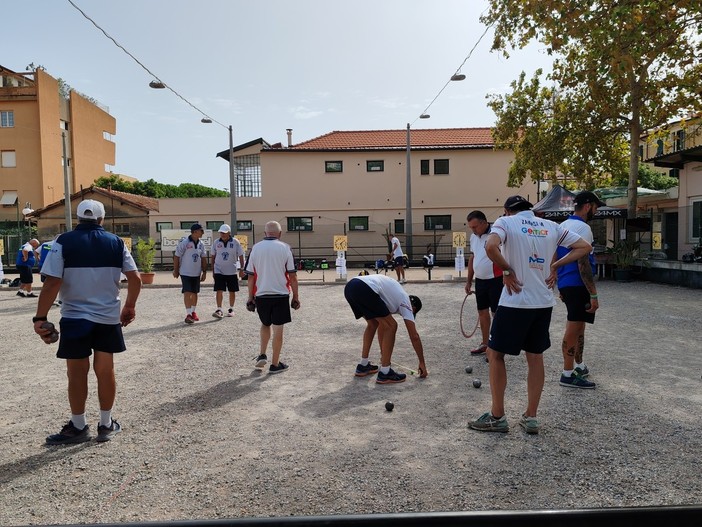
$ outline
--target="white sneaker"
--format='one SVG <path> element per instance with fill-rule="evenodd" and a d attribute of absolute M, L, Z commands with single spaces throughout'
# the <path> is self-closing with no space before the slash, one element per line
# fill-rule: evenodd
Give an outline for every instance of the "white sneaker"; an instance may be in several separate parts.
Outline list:
<path fill-rule="evenodd" d="M 218 318 L 220 319 L 224 317 L 224 315 L 221 309 L 217 309 L 212 315 L 213 317 Z"/>
<path fill-rule="evenodd" d="M 229 309 L 226 316 L 228 317 L 232 317 L 234 316 L 233 313 L 233 308 L 229 308 Z"/>

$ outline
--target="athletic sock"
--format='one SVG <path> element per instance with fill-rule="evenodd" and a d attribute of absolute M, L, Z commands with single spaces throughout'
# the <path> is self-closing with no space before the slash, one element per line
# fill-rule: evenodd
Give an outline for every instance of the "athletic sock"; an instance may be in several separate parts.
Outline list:
<path fill-rule="evenodd" d="M 566 377 L 571 377 L 573 372 L 573 370 L 563 370 L 563 375 Z"/>
<path fill-rule="evenodd" d="M 77 430 L 82 430 L 86 425 L 86 418 L 85 413 L 81 414 L 72 414 L 71 416 L 71 420 L 75 428 L 79 429 Z"/>
<path fill-rule="evenodd" d="M 100 423 L 98 423 L 102 426 L 110 427 L 112 425 L 111 410 L 100 410 Z"/>
<path fill-rule="evenodd" d="M 188 315 L 192 315 L 192 314 L 194 310 L 191 306 L 190 308 L 186 308 L 186 312 Z"/>
<path fill-rule="evenodd" d="M 380 372 L 385 375 L 389 373 L 390 369 L 390 366 L 385 366 L 380 368 Z"/>
<path fill-rule="evenodd" d="M 361 358 L 360 364 L 363 366 L 364 366 L 368 365 L 370 361 L 369 360 L 368 358 Z"/>
<path fill-rule="evenodd" d="M 584 368 L 586 367 L 584 362 L 582 363 L 575 363 L 575 367 L 578 368 L 580 368 L 582 370 L 586 369 Z"/>

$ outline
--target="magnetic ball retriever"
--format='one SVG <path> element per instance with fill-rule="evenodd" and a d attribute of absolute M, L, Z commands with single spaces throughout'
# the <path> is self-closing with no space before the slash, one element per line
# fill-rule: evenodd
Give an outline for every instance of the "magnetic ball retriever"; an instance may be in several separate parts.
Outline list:
<path fill-rule="evenodd" d="M 386 410 L 390 412 L 393 411 L 394 407 L 394 403 L 390 401 L 385 402 L 385 406 Z"/>
<path fill-rule="evenodd" d="M 480 388 L 482 383 L 481 383 L 480 379 L 474 379 L 472 384 L 474 388 Z"/>

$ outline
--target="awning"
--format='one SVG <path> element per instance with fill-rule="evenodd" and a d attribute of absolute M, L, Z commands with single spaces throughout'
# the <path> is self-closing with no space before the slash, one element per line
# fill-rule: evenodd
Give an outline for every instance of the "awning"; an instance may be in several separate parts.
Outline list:
<path fill-rule="evenodd" d="M 4 191 L 2 196 L 0 199 L 0 205 L 6 206 L 9 205 L 15 205 L 18 198 L 17 191 Z"/>
<path fill-rule="evenodd" d="M 702 161 L 702 146 L 696 146 L 687 149 L 681 150 L 646 160 L 648 162 L 653 161 L 654 165 L 659 167 L 683 169 L 686 163 L 692 162 L 697 162 Z"/>

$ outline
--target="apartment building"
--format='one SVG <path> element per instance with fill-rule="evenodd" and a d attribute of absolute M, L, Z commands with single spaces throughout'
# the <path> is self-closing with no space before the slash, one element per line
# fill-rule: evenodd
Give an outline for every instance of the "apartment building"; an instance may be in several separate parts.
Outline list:
<path fill-rule="evenodd" d="M 7 221 L 11 225 L 23 218 L 22 209 L 40 209 L 63 198 L 66 178 L 69 182 L 71 193 L 90 186 L 96 178 L 109 174 L 109 169 L 115 162 L 115 144 L 112 139 L 116 131 L 116 122 L 105 107 L 73 90 L 65 94 L 66 86 L 41 69 L 18 73 L 0 65 L 0 203 L 0 222 Z"/>

